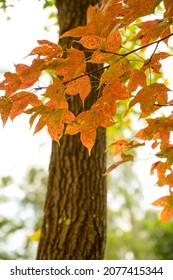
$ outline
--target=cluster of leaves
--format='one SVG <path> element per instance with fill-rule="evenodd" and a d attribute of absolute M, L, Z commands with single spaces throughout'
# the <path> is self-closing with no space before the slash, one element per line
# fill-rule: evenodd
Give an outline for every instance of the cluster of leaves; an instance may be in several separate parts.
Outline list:
<path fill-rule="evenodd" d="M 173 22 L 173 0 L 103 0 L 101 7 L 97 6 L 90 6 L 87 13 L 87 26 L 79 26 L 63 34 L 61 38 L 69 36 L 79 38 L 78 43 L 85 47 L 84 51 L 73 48 L 64 51 L 60 45 L 44 40 L 38 41 L 39 46 L 33 49 L 29 55 L 35 57 L 30 66 L 23 64 L 15 65 L 16 73 L 8 72 L 4 74 L 5 79 L 0 83 L 0 90 L 4 90 L 6 94 L 0 97 L 0 111 L 3 124 L 5 124 L 8 118 L 13 119 L 22 113 L 30 114 L 30 125 L 37 121 L 34 132 L 36 133 L 46 126 L 51 137 L 58 142 L 64 133 L 72 135 L 79 133 L 83 144 L 88 150 L 90 154 L 95 141 L 97 127 L 108 127 L 115 124 L 114 118 L 117 108 L 116 103 L 126 99 L 130 103 L 127 113 L 139 102 L 141 112 L 140 117 L 146 120 L 148 126 L 138 132 L 136 136 L 143 141 L 153 141 L 152 147 L 157 150 L 158 161 L 151 167 L 151 173 L 158 172 L 158 186 L 168 185 L 170 189 L 170 195 L 159 199 L 152 204 L 165 207 L 160 219 L 165 223 L 173 214 L 173 193 L 172 189 L 173 175 L 172 169 L 173 155 L 173 146 L 170 139 L 173 128 L 172 122 L 173 116 L 171 112 L 168 117 L 161 115 L 155 118 L 155 111 L 159 115 L 160 108 L 172 106 L 173 102 L 168 95 L 170 89 L 165 85 L 161 70 L 161 61 L 171 56 L 168 52 L 159 51 L 159 46 L 162 41 L 168 47 L 169 39 L 173 34 L 171 30 Z M 84 110 L 76 116 L 69 109 L 68 98 L 78 94 L 84 105 L 86 97 L 91 93 L 91 83 L 90 78 L 95 72 L 88 73 L 86 69 L 87 63 L 102 65 L 97 71 L 103 71 L 98 82 L 98 89 L 103 88 L 102 94 L 89 110 Z M 118 140 L 113 144 L 116 148 L 116 153 L 121 155 L 122 160 L 114 164 L 107 170 L 105 175 L 122 163 L 133 160 L 133 156 L 128 154 L 128 150 L 142 145 L 135 140 Z M 52 82 L 48 87 L 42 88 L 45 92 L 39 96 L 31 91 L 44 70 L 49 70 Z M 153 51 L 145 58 L 145 51 L 152 45 Z M 159 13 L 159 17 L 147 17 L 146 16 Z M 91 54 L 89 58 L 84 54 L 88 49 Z M 162 77 L 162 81 L 157 79 Z"/>

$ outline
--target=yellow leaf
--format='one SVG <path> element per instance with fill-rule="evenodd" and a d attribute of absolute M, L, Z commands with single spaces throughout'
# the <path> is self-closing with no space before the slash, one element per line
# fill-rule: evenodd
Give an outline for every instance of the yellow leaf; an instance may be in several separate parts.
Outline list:
<path fill-rule="evenodd" d="M 28 236 L 30 240 L 35 241 L 33 242 L 38 242 L 40 238 L 41 234 L 41 230 L 40 229 L 36 231 L 32 234 L 33 235 Z"/>

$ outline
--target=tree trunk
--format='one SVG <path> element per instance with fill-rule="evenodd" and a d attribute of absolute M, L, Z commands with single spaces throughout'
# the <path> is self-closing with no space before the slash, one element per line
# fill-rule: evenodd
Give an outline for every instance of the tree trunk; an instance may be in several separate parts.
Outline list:
<path fill-rule="evenodd" d="M 40 240 L 36 259 L 49 260 L 53 259 L 58 260 L 94 260 L 103 259 L 105 246 L 106 232 L 106 180 L 102 175 L 106 167 L 105 151 L 106 145 L 106 134 L 105 129 L 99 128 L 97 132 L 97 136 L 95 144 L 90 157 L 86 148 L 82 146 L 80 139 L 79 134 L 74 136 L 64 135 L 61 140 L 59 145 L 53 141 L 49 170 L 48 188 L 45 202 L 44 217 Z M 89 4 L 95 4 L 100 1 L 95 0 L 91 1 L 87 0 L 57 0 L 58 15 L 60 30 L 60 34 L 76 26 L 85 24 L 86 20 L 86 11 Z M 83 108 L 79 96 L 70 98 L 70 108 L 76 116 Z M 98 92 L 95 88 L 85 102 L 85 109 L 89 108 L 98 97 Z M 72 39 L 67 38 L 60 42 L 63 46 L 71 44 Z M 90 71 L 94 70 L 93 66 L 89 65 Z"/>

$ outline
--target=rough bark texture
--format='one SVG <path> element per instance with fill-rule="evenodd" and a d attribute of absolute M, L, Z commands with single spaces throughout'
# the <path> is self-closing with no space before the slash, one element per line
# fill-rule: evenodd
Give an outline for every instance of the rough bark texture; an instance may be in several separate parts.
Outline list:
<path fill-rule="evenodd" d="M 71 136 L 65 135 L 62 139 L 60 145 L 53 141 L 49 172 L 48 188 L 46 198 L 42 231 L 37 254 L 37 259 L 75 260 L 86 260 L 103 259 L 104 255 L 106 232 L 106 183 L 105 179 L 102 175 L 106 167 L 105 153 L 106 141 L 105 129 L 98 129 L 96 142 L 90 157 L 86 148 L 81 145 L 79 135 Z M 95 4 L 99 1 L 79 0 L 57 0 L 58 16 L 60 29 L 60 33 L 79 25 L 84 25 L 86 20 L 85 14 L 89 4 Z M 83 109 L 80 99 L 77 96 L 70 99 L 70 108 L 76 115 Z M 85 103 L 85 108 L 89 108 L 98 96 L 98 92 L 93 89 L 92 93 L 87 99 Z M 68 38 L 61 42 L 63 46 L 68 45 L 72 40 Z M 90 65 L 90 70 L 93 70 L 92 65 Z"/>

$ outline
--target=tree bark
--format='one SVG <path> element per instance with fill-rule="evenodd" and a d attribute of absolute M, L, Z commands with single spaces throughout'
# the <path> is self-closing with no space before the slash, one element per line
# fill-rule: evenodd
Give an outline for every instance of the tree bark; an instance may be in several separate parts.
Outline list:
<path fill-rule="evenodd" d="M 106 166 L 105 150 L 106 146 L 106 134 L 105 129 L 99 128 L 97 132 L 97 136 L 95 145 L 90 157 L 87 150 L 81 143 L 79 134 L 74 136 L 64 135 L 61 140 L 59 145 L 53 141 L 49 170 L 48 188 L 46 197 L 42 230 L 37 255 L 37 259 L 42 260 L 95 260 L 104 259 L 104 254 L 106 235 L 106 179 L 102 175 L 105 170 Z M 76 26 L 86 24 L 86 11 L 89 4 L 95 4 L 100 1 L 95 0 L 91 1 L 87 0 L 57 0 L 58 16 L 60 30 L 60 34 Z M 84 109 L 79 97 L 77 96 L 70 98 L 70 108 L 76 115 Z M 95 101 L 98 97 L 98 91 L 93 88 L 91 93 L 85 103 L 85 109 L 88 109 Z M 72 41 L 72 39 L 67 38 L 60 42 L 64 47 L 69 45 Z M 94 70 L 93 66 L 89 64 L 90 71 Z M 100 74 L 98 71 L 96 79 Z"/>

